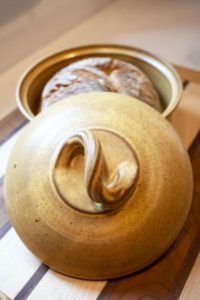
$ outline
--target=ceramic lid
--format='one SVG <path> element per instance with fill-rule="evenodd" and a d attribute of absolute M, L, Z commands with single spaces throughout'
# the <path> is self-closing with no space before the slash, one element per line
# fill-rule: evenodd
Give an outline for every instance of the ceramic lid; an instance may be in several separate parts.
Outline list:
<path fill-rule="evenodd" d="M 172 243 L 183 226 L 189 210 L 192 196 L 192 173 L 188 156 L 172 126 L 155 110 L 138 100 L 120 94 L 99 92 L 83 94 L 71 97 L 54 105 L 39 115 L 22 130 L 10 158 L 6 174 L 5 188 L 7 208 L 14 227 L 25 244 L 46 264 L 58 271 L 71 276 L 89 279 L 104 279 L 118 277 L 140 269 L 159 257 Z"/>

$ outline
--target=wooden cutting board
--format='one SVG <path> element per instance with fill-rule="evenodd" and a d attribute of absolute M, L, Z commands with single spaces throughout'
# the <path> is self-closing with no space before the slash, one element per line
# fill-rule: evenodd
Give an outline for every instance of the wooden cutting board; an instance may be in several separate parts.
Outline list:
<path fill-rule="evenodd" d="M 73 279 L 59 274 L 51 270 L 43 264 L 22 244 L 10 223 L 4 206 L 3 187 L 3 181 L 7 159 L 19 132 L 27 122 L 17 109 L 0 122 L 0 299 L 34 299 L 38 300 L 69 299 L 77 299 L 84 300 L 96 299 L 100 300 L 113 299 L 176 299 L 187 300 L 200 299 L 200 219 L 199 215 L 200 211 L 200 135 L 199 131 L 200 125 L 200 73 L 195 71 L 180 67 L 176 67 L 182 78 L 184 89 L 182 100 L 178 108 L 169 119 L 178 132 L 184 145 L 188 150 L 192 163 L 194 178 L 194 193 L 192 205 L 188 218 L 183 229 L 174 243 L 166 253 L 150 266 L 141 271 L 126 277 L 107 281 L 96 281 L 96 282 Z"/>

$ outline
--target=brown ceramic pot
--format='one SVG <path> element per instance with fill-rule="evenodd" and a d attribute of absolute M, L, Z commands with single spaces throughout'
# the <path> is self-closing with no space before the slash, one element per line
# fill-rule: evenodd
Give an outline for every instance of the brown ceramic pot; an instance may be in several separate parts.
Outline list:
<path fill-rule="evenodd" d="M 141 49 L 120 45 L 114 45 L 89 45 L 70 49 L 57 53 L 42 60 L 27 70 L 20 80 L 17 87 L 16 96 L 18 107 L 27 119 L 32 120 L 37 115 L 42 91 L 45 85 L 49 80 L 57 71 L 73 62 L 78 61 L 81 59 L 89 57 L 101 57 L 106 56 L 122 60 L 138 66 L 149 78 L 160 96 L 162 103 L 164 109 L 162 113 L 164 117 L 168 117 L 172 113 L 179 103 L 182 93 L 182 83 L 180 77 L 174 68 L 167 62 L 165 60 L 158 57 Z"/>
<path fill-rule="evenodd" d="M 46 264 L 57 271 L 71 276 L 88 279 L 106 279 L 121 276 L 139 270 L 159 257 L 174 241 L 186 220 L 192 197 L 192 173 L 188 156 L 174 130 L 161 114 L 145 104 L 130 97 L 117 94 L 100 92 L 84 94 L 69 98 L 54 105 L 39 115 L 23 129 L 12 152 L 7 169 L 5 183 L 6 204 L 13 226 L 27 247 Z"/>

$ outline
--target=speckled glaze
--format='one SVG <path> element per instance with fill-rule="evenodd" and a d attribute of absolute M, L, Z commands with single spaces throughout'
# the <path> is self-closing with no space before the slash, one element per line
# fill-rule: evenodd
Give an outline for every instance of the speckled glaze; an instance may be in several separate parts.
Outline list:
<path fill-rule="evenodd" d="M 28 248 L 46 264 L 57 271 L 75 277 L 87 279 L 105 279 L 118 277 L 139 270 L 159 257 L 175 240 L 185 221 L 190 207 L 192 196 L 192 172 L 188 157 L 175 131 L 165 118 L 149 106 L 130 97 L 117 94 L 100 92 L 102 93 L 89 93 L 71 97 L 56 104 L 33 119 L 21 133 L 12 152 L 7 169 L 5 183 L 6 204 L 13 225 L 19 235 Z"/>

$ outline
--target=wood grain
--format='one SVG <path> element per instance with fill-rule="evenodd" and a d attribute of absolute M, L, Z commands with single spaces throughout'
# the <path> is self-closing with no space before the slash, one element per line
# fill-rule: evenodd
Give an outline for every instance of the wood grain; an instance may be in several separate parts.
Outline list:
<path fill-rule="evenodd" d="M 16 140 L 19 133 L 17 130 L 16 130 L 14 134 L 6 141 L 0 146 L 0 239 L 6 234 L 11 227 L 11 225 L 9 221 L 9 218 L 6 211 L 4 200 L 4 190 L 3 186 L 4 180 L 4 176 L 8 160 L 14 144 Z"/>
<path fill-rule="evenodd" d="M 7 165 L 10 155 L 10 154 L 17 139 L 20 132 L 21 131 L 17 131 L 14 135 L 1 145 L 0 150 L 0 177 L 1 179 L 4 175 L 6 170 Z"/>
<path fill-rule="evenodd" d="M 38 283 L 42 278 L 48 270 L 49 269 L 47 265 L 41 264 L 35 272 L 31 277 L 26 283 L 24 287 L 19 292 L 15 297 L 14 300 L 18 300 L 27 299 L 28 297 L 34 289 Z"/>
<path fill-rule="evenodd" d="M 14 229 L 12 227 L 8 232 L 0 241 L 0 290 L 6 295 L 12 299 L 19 293 L 21 289 L 33 275 L 37 270 L 41 263 L 27 248 L 22 242 L 19 238 Z"/>
<path fill-rule="evenodd" d="M 1 145 L 9 138 L 21 128 L 28 122 L 18 109 L 16 109 L 14 110 L 4 118 L 0 120 L 0 145 Z"/>
<path fill-rule="evenodd" d="M 0 291 L 0 300 L 10 300 L 10 298 L 5 295 L 5 294 Z"/>
<path fill-rule="evenodd" d="M 61 299 L 64 300 L 95 300 L 105 285 L 106 281 L 89 281 L 76 279 L 65 276 L 57 273 L 52 270 L 49 270 L 33 291 L 28 298 L 28 300 L 48 299 L 49 300 Z"/>
<path fill-rule="evenodd" d="M 200 75 L 199 71 L 196 71 L 189 68 L 184 67 L 174 64 L 174 66 L 181 77 L 183 81 L 190 81 L 196 83 L 200 83 Z"/>
<path fill-rule="evenodd" d="M 179 298 L 179 300 L 186 300 L 190 299 L 195 300 L 199 300 L 200 298 L 200 278 L 199 274 L 200 268 L 200 254 L 198 254 L 197 258 L 191 272 L 187 281 L 183 289 Z"/>
<path fill-rule="evenodd" d="M 4 178 L 0 179 L 0 238 L 1 236 L 1 229 L 4 225 L 5 224 L 7 223 L 9 219 L 5 208 L 4 202 L 3 187 L 3 179 Z"/>
<path fill-rule="evenodd" d="M 162 257 L 149 267 L 144 270 L 133 275 L 116 280 L 110 281 L 105 285 L 105 282 L 97 282 L 81 281 L 61 275 L 47 268 L 34 257 L 21 242 L 13 229 L 9 230 L 11 226 L 8 220 L 5 209 L 3 195 L 3 176 L 0 181 L 0 237 L 3 237 L 0 241 L 0 289 L 2 293 L 0 297 L 4 297 L 20 299 L 46 299 L 47 294 L 49 299 L 97 299 L 140 299 L 160 299 L 177 300 L 180 294 L 180 299 L 188 300 L 200 299 L 199 289 L 200 265 L 199 251 L 200 247 L 200 221 L 198 215 L 200 208 L 199 198 L 200 194 L 199 180 L 200 160 L 200 137 L 198 137 L 190 148 L 190 153 L 194 172 L 195 186 L 194 197 L 191 211 L 186 223 L 177 240 L 172 246 Z M 183 77 L 183 81 L 184 89 L 183 98 L 171 121 L 178 132 L 186 148 L 190 145 L 199 129 L 200 111 L 200 73 L 181 67 L 176 67 Z M 26 122 L 19 112 L 13 111 L 11 114 L 0 122 L 0 170 L 2 175 L 4 175 L 5 167 L 5 160 L 12 148 L 13 141 L 18 132 Z"/>
<path fill-rule="evenodd" d="M 185 88 L 182 97 L 181 101 L 178 107 L 172 114 L 169 119 L 171 123 L 174 127 L 178 133 L 182 141 L 182 142 L 186 149 L 188 149 L 188 148 L 194 139 L 200 127 L 200 84 L 192 83 L 194 82 L 189 82 Z"/>
<path fill-rule="evenodd" d="M 17 133 L 27 122 L 24 117 L 20 112 L 18 109 L 17 109 L 12 112 L 6 117 L 1 120 L 0 121 L 0 176 L 0 239 L 4 236 L 11 227 L 7 213 L 5 207 L 4 201 L 3 184 L 5 169 L 10 152 L 17 136 L 16 135 Z M 13 135 L 16 136 L 16 137 L 13 137 Z"/>

